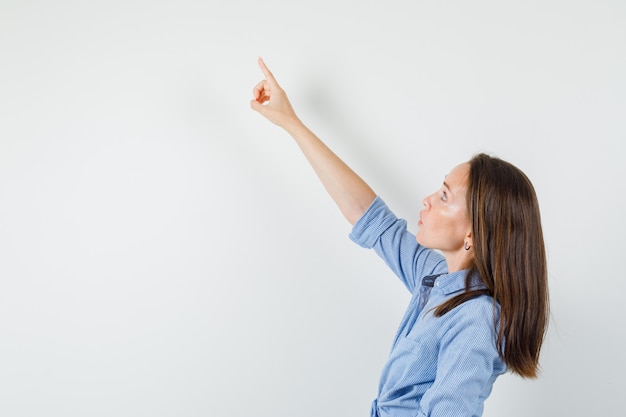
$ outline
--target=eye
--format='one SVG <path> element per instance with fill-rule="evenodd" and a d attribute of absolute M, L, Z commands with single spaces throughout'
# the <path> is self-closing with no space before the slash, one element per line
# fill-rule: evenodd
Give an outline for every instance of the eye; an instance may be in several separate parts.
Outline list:
<path fill-rule="evenodd" d="M 442 191 L 441 200 L 445 202 L 446 202 L 448 198 L 447 199 L 447 195 L 446 191 Z"/>

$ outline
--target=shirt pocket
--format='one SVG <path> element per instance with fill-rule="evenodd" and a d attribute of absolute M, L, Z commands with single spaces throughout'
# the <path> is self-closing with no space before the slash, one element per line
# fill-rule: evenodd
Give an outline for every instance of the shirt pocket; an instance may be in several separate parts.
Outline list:
<path fill-rule="evenodd" d="M 412 338 L 409 336 L 405 336 L 399 338 L 396 346 L 394 350 L 401 352 L 405 352 L 419 355 L 422 350 L 423 350 L 423 346 L 421 342 Z"/>
<path fill-rule="evenodd" d="M 395 356 L 401 366 L 405 368 L 405 372 L 415 373 L 420 375 L 424 378 L 429 379 L 433 378 L 436 371 L 438 356 L 438 344 L 431 339 L 419 340 L 407 336 L 399 339 L 395 349 Z"/>

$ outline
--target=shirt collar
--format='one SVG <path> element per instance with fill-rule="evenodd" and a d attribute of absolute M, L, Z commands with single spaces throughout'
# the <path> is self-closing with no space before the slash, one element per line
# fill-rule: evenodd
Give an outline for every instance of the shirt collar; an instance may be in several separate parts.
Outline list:
<path fill-rule="evenodd" d="M 457 271 L 452 273 L 444 274 L 436 278 L 435 286 L 446 295 L 452 294 L 452 293 L 465 290 L 465 279 L 470 270 L 465 270 Z M 482 289 L 486 288 L 482 281 L 476 273 L 472 274 L 470 288 L 471 290 Z"/>

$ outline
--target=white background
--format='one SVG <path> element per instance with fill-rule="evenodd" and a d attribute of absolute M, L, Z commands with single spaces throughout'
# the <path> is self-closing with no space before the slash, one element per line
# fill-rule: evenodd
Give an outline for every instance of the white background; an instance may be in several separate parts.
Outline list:
<path fill-rule="evenodd" d="M 262 78 L 255 59 L 261 54 L 291 98 L 299 116 L 375 189 L 414 232 L 422 198 L 436 189 L 449 169 L 482 150 L 516 163 L 534 181 L 540 201 L 549 260 L 552 318 L 543 354 L 541 379 L 530 381 L 509 375 L 500 378 L 486 404 L 485 416 L 621 416 L 626 371 L 624 294 L 626 159 L 626 4 L 623 0 L 427 1 L 215 1 L 56 1 L 0 0 L 0 416 L 256 416 L 260 417 L 367 416 L 380 372 L 409 295 L 377 257 L 347 240 L 349 229 L 288 135 L 249 109 L 252 87 Z"/>

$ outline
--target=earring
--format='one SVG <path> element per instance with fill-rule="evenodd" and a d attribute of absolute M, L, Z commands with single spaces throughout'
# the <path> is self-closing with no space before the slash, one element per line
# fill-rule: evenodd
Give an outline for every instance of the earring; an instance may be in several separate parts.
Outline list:
<path fill-rule="evenodd" d="M 465 242 L 464 248 L 467 252 L 468 251 L 471 249 L 471 244 L 469 247 L 468 244 L 469 243 Z"/>

